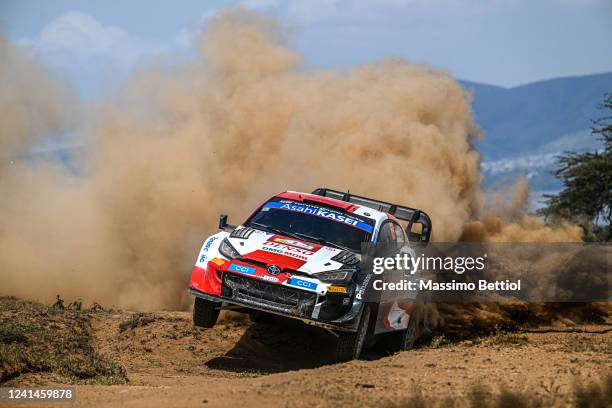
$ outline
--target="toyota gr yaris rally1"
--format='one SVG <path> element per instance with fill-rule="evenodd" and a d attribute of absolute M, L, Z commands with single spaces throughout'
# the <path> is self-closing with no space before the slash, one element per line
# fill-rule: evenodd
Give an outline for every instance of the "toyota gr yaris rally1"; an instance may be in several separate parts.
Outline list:
<path fill-rule="evenodd" d="M 320 187 L 311 194 L 290 191 L 277 194 L 265 202 L 240 226 L 227 225 L 227 216 L 221 215 L 219 226 L 222 231 L 207 238 L 200 251 L 190 279 L 190 293 L 195 296 L 193 316 L 195 326 L 213 327 L 221 309 L 240 306 L 247 312 L 275 314 L 297 319 L 328 329 L 337 335 L 336 356 L 340 362 L 358 357 L 368 336 L 394 333 L 398 349 L 408 349 L 414 341 L 415 330 L 410 318 L 410 311 L 415 297 L 385 301 L 384 297 L 372 293 L 372 270 L 364 267 L 363 248 L 376 243 L 394 244 L 399 250 L 409 249 L 411 245 L 427 243 L 431 232 L 431 221 L 425 212 L 411 208 Z"/>

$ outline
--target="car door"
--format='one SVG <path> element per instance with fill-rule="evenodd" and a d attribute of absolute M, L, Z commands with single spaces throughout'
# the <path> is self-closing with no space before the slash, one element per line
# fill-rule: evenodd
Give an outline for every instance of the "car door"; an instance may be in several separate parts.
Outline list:
<path fill-rule="evenodd" d="M 378 334 L 407 328 L 408 317 L 407 313 L 400 307 L 400 303 L 405 297 L 402 291 L 386 290 L 379 293 L 379 302 L 376 321 L 375 333 Z M 388 257 L 395 257 L 396 254 L 408 245 L 405 234 L 400 224 L 391 219 L 387 219 L 383 223 L 380 228 L 377 240 L 377 245 L 383 247 L 381 253 Z M 383 274 L 378 276 L 377 279 L 381 279 L 384 283 L 397 283 L 401 281 L 403 277 L 403 271 L 396 269 L 390 270 L 386 269 Z"/>

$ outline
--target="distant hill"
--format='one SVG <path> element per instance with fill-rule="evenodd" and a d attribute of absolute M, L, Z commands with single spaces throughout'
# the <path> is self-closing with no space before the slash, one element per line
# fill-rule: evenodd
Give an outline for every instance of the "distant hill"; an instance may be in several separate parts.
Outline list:
<path fill-rule="evenodd" d="M 530 208 L 540 207 L 542 194 L 556 193 L 561 187 L 561 183 L 550 174 L 555 169 L 558 156 L 568 151 L 580 152 L 601 149 L 601 143 L 590 134 L 591 121 L 602 116 L 603 112 L 598 109 L 605 93 L 612 93 L 612 73 L 560 78 L 536 82 L 512 88 L 507 88 L 465 81 L 461 81 L 464 87 L 473 92 L 473 108 L 477 122 L 484 131 L 484 138 L 476 143 L 483 158 L 484 187 L 491 190 L 504 189 L 520 176 L 527 177 L 532 193 Z"/>
<path fill-rule="evenodd" d="M 484 130 L 485 138 L 478 142 L 479 149 L 487 161 L 535 153 L 549 145 L 557 145 L 557 149 L 566 150 L 573 150 L 575 144 L 588 148 L 597 145 L 586 136 L 591 124 L 591 120 L 602 115 L 597 106 L 602 102 L 604 93 L 612 91 L 612 73 L 560 78 L 536 82 L 512 88 L 507 88 L 462 81 L 463 86 L 474 93 L 474 110 L 477 122 Z M 565 139 L 559 143 L 559 139 Z"/>

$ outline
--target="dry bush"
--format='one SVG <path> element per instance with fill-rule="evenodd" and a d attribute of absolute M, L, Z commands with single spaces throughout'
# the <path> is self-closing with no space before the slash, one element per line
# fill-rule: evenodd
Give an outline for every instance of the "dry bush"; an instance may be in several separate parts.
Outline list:
<path fill-rule="evenodd" d="M 124 367 L 101 355 L 91 346 L 90 321 L 95 312 L 72 309 L 64 309 L 16 299 L 11 297 L 0 297 L 0 384 L 29 373 L 42 373 L 49 374 L 61 382 L 76 383 L 121 384 L 128 382 Z"/>

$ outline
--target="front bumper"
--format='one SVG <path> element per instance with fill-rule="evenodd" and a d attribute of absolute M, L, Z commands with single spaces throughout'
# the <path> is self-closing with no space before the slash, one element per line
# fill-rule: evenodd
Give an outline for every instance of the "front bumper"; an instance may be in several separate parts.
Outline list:
<path fill-rule="evenodd" d="M 192 287 L 189 292 L 194 296 L 228 305 L 236 305 L 304 321 L 306 323 L 336 331 L 353 332 L 357 330 L 358 322 L 362 305 L 361 300 L 356 300 L 354 296 L 346 297 L 330 294 L 323 296 L 291 287 L 278 285 L 236 274 L 224 273 L 221 285 L 220 296 L 203 292 Z"/>

